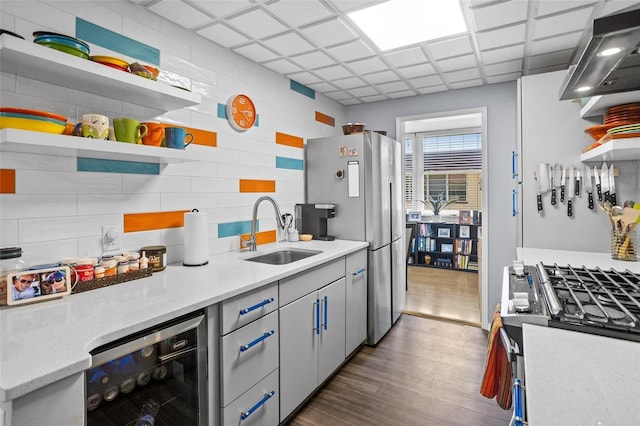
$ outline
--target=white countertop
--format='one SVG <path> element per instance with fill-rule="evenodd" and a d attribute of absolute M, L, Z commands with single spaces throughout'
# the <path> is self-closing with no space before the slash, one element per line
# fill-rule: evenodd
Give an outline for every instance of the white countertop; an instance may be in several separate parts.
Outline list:
<path fill-rule="evenodd" d="M 368 246 L 366 242 L 339 240 L 329 242 L 313 240 L 309 242 L 277 243 L 259 246 L 257 252 L 237 251 L 211 256 L 209 264 L 201 267 L 185 267 L 180 264 L 168 265 L 164 271 L 158 272 L 149 277 L 43 302 L 0 309 L 0 401 L 9 401 L 44 386 L 89 368 L 91 363 L 90 351 L 99 346 L 180 316 L 189 313 L 353 252 Z M 247 261 L 243 259 L 286 247 L 319 250 L 323 253 L 285 265 L 271 265 Z"/>
<path fill-rule="evenodd" d="M 526 386 L 527 421 L 530 426 L 563 425 L 623 425 L 640 424 L 640 343 L 554 328 L 523 324 L 523 334 L 526 351 L 524 359 Z"/>

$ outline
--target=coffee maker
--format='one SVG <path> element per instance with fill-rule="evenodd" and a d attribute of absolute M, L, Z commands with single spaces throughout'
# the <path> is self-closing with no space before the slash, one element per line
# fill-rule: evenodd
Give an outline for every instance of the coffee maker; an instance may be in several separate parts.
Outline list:
<path fill-rule="evenodd" d="M 335 240 L 334 236 L 327 235 L 327 219 L 335 217 L 336 213 L 335 204 L 295 204 L 296 227 L 301 234 L 312 234 L 314 239 L 328 241 Z"/>

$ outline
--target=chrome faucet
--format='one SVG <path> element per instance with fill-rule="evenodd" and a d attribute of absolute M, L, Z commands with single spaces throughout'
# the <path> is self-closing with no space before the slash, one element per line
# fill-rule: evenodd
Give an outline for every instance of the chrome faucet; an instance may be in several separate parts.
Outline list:
<path fill-rule="evenodd" d="M 268 196 L 263 196 L 258 198 L 253 206 L 253 210 L 251 226 L 251 232 L 250 236 L 248 240 L 240 240 L 244 243 L 244 247 L 249 247 L 251 251 L 256 251 L 256 236 L 257 214 L 258 208 L 260 203 L 265 200 L 271 202 L 274 208 L 276 214 L 276 218 L 277 224 L 284 232 L 285 228 L 285 223 L 281 214 L 278 206 L 275 200 Z"/>

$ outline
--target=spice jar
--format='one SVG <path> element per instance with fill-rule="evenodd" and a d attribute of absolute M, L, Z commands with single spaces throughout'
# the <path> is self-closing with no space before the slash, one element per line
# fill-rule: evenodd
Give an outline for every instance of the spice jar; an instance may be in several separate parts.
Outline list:
<path fill-rule="evenodd" d="M 93 260 L 90 258 L 81 258 L 77 259 L 75 267 L 76 272 L 78 281 L 90 281 L 94 279 L 94 271 Z"/>
<path fill-rule="evenodd" d="M 148 263 L 152 268 L 152 272 L 156 272 L 164 270 L 166 266 L 166 246 L 159 245 L 150 246 L 142 247 L 140 250 L 145 253 L 148 258 Z"/>
<path fill-rule="evenodd" d="M 7 275 L 11 273 L 22 271 L 27 269 L 25 262 L 21 259 L 22 249 L 18 247 L 13 247 L 11 248 L 6 248 L 0 249 L 0 305 L 6 305 L 9 290 L 8 287 Z"/>
<path fill-rule="evenodd" d="M 129 269 L 127 260 L 123 260 L 123 261 L 118 262 L 117 269 L 117 274 L 122 274 L 127 273 Z"/>

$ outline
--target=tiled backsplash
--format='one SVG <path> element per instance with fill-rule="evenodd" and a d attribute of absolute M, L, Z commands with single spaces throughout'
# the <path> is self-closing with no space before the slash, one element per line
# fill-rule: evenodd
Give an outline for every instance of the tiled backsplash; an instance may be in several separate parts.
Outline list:
<path fill-rule="evenodd" d="M 344 107 L 308 89 L 184 29 L 127 0 L 105 2 L 3 1 L 0 10 L 0 27 L 20 34 L 30 42 L 34 31 L 46 30 L 81 37 L 92 32 L 99 38 L 88 40 L 92 54 L 121 57 L 130 62 L 151 63 L 148 52 L 132 57 L 147 46 L 158 51 L 161 79 L 192 90 L 203 98 L 199 105 L 167 112 L 5 73 L 0 77 L 0 105 L 44 110 L 63 115 L 75 123 L 86 113 L 100 113 L 112 118 L 125 116 L 177 124 L 204 132 L 213 137 L 213 142 L 186 148 L 213 150 L 215 161 L 201 161 L 153 166 L 128 162 L 110 162 L 91 158 L 6 152 L 0 152 L 0 247 L 21 246 L 27 263 L 49 262 L 70 256 L 98 256 L 101 252 L 102 225 L 118 225 L 122 231 L 121 251 L 135 250 L 145 245 L 166 244 L 169 263 L 181 261 L 183 251 L 183 229 L 178 222 L 180 213 L 195 208 L 207 214 L 211 253 L 239 249 L 239 235 L 249 231 L 253 202 L 266 192 L 277 200 L 283 213 L 293 212 L 295 203 L 304 202 L 304 143 L 305 139 L 340 134 L 340 127 L 334 125 L 345 121 Z M 232 129 L 219 110 L 234 93 L 245 93 L 255 101 L 259 117 L 258 125 L 243 133 Z M 275 220 L 273 210 L 262 206 L 259 211 L 260 241 L 275 240 Z M 116 44 L 131 39 L 136 49 L 121 50 Z"/>

